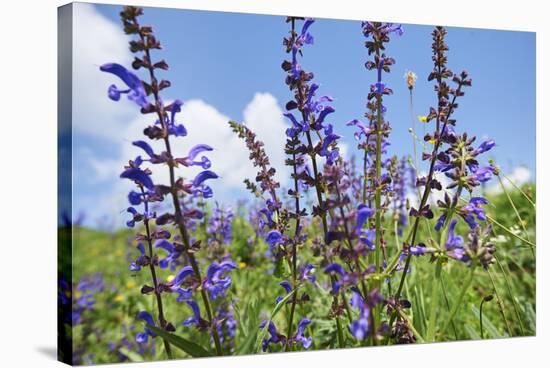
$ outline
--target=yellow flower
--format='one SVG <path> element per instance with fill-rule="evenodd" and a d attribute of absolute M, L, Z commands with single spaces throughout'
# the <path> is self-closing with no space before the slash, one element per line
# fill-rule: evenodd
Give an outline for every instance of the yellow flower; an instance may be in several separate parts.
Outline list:
<path fill-rule="evenodd" d="M 174 280 L 175 276 L 173 275 L 169 275 L 166 279 L 167 282 L 170 282 Z"/>
<path fill-rule="evenodd" d="M 528 223 L 527 220 L 523 219 L 522 218 L 521 223 L 523 226 L 527 226 Z"/>
<path fill-rule="evenodd" d="M 135 287 L 135 283 L 134 282 L 130 280 L 130 282 L 129 280 L 126 284 L 126 287 L 129 289 L 133 289 Z"/>
<path fill-rule="evenodd" d="M 239 269 L 243 269 L 246 268 L 247 264 L 244 262 L 239 262 Z"/>
<path fill-rule="evenodd" d="M 119 294 L 115 296 L 114 300 L 117 302 L 122 302 L 124 300 L 124 296 Z"/>
<path fill-rule="evenodd" d="M 436 141 L 435 138 L 432 138 L 427 142 L 433 145 L 435 145 Z"/>
<path fill-rule="evenodd" d="M 419 121 L 423 123 L 427 123 L 428 121 L 428 120 L 427 116 L 425 116 L 419 115 L 418 118 Z"/>

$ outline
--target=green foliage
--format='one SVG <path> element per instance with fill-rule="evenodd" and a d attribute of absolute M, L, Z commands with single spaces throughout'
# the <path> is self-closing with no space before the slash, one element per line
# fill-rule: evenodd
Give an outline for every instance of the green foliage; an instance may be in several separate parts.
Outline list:
<path fill-rule="evenodd" d="M 471 287 L 467 290 L 455 316 L 445 332 L 441 330 L 451 314 L 470 269 L 464 264 L 455 261 L 443 264 L 442 277 L 439 283 L 434 277 L 434 265 L 427 256 L 413 259 L 411 274 L 407 277 L 402 297 L 410 300 L 412 307 L 405 312 L 418 334 L 425 337 L 427 332 L 432 290 L 436 288 L 442 291 L 437 306 L 436 342 L 480 338 L 479 307 L 482 298 L 491 294 L 497 297 L 483 306 L 483 320 L 484 338 L 534 335 L 536 327 L 535 280 L 535 263 L 529 246 L 508 232 L 514 232 L 535 243 L 535 210 L 523 194 L 513 188 L 507 188 L 524 222 L 527 232 L 523 231 L 507 197 L 502 193 L 489 196 L 488 214 L 507 229 L 494 225 L 494 235 L 497 247 L 497 262 L 490 267 L 490 273 L 480 267 L 476 271 Z M 113 234 L 82 228 L 75 228 L 73 234 L 74 278 L 76 282 L 83 276 L 101 272 L 105 281 L 105 290 L 95 296 L 96 302 L 92 311 L 87 312 L 87 325 L 77 325 L 73 331 L 75 349 L 85 348 L 86 354 L 93 354 L 95 364 L 116 361 L 147 361 L 166 358 L 161 337 L 155 338 L 155 349 L 136 350 L 119 345 L 114 351 L 109 349 L 109 343 L 116 343 L 125 338 L 136 346 L 135 334 L 144 328 L 143 322 L 135 319 L 139 310 L 156 311 L 154 296 L 140 294 L 140 286 L 151 283 L 146 272 L 133 273 L 128 270 L 129 261 L 138 257 L 132 233 L 124 229 Z M 268 246 L 254 234 L 245 211 L 237 211 L 233 224 L 233 241 L 229 250 L 239 267 L 231 273 L 233 282 L 228 296 L 238 322 L 233 349 L 227 353 L 241 355 L 261 352 L 261 342 L 267 331 L 258 327 L 263 320 L 273 319 L 277 326 L 286 327 L 289 306 L 285 302 L 292 294 L 276 305 L 276 296 L 285 296 L 284 290 L 277 284 L 288 274 L 288 266 L 282 262 L 277 268 L 265 255 Z M 174 334 L 151 328 L 170 342 L 175 358 L 210 355 L 211 342 L 206 334 L 182 325 L 182 321 L 191 315 L 191 309 L 184 303 L 176 303 L 175 296 L 164 294 L 166 317 L 176 328 Z M 307 330 L 314 342 L 311 349 L 337 348 L 336 331 L 330 308 L 327 280 L 317 269 L 319 287 L 308 285 L 302 289 L 311 296 L 311 302 L 297 306 L 299 315 L 311 316 L 312 323 Z M 357 346 L 343 319 L 346 346 Z M 392 287 L 395 291 L 401 272 L 388 283 L 383 283 L 382 288 Z M 159 276 L 163 281 L 175 274 L 175 270 L 161 270 Z M 395 255 L 393 233 L 388 231 L 390 254 Z M 418 239 L 426 239 L 430 236 L 427 227 L 423 225 Z M 534 198 L 535 188 L 530 185 L 522 188 Z M 456 232 L 464 234 L 467 227 L 461 222 Z"/>

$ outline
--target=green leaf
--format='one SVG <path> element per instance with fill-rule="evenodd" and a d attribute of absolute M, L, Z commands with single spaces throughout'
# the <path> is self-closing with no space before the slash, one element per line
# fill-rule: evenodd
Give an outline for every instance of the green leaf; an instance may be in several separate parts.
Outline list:
<path fill-rule="evenodd" d="M 238 350 L 237 354 L 240 355 L 246 354 L 250 354 L 254 352 L 254 344 L 256 340 L 258 333 L 259 318 L 260 307 L 258 302 L 254 299 L 246 306 L 244 318 L 241 318 L 242 324 L 241 322 L 240 326 L 244 326 L 246 321 L 246 329 L 242 327 L 242 335 L 246 336 L 246 338 L 241 344 Z"/>
<path fill-rule="evenodd" d="M 172 345 L 180 349 L 193 357 L 208 357 L 213 356 L 211 353 L 199 345 L 195 343 L 185 339 L 181 337 L 168 332 L 155 326 L 147 325 L 147 328 L 168 342 Z"/>
<path fill-rule="evenodd" d="M 280 310 L 292 296 L 293 294 L 297 292 L 298 288 L 294 289 L 289 293 L 282 299 L 280 301 L 275 307 L 272 312 L 268 321 L 265 326 L 261 330 L 256 341 L 256 345 L 255 352 L 260 352 L 261 347 L 261 343 L 263 339 L 268 328 L 269 322 L 273 320 L 273 319 Z"/>
<path fill-rule="evenodd" d="M 471 340 L 480 340 L 481 338 L 481 337 L 478 332 L 472 326 L 468 324 L 464 325 L 464 327 L 465 330 L 469 336 Z"/>
<path fill-rule="evenodd" d="M 524 305 L 524 309 L 529 326 L 529 327 L 533 334 L 537 333 L 536 332 L 536 314 L 531 303 L 526 302 Z"/>
<path fill-rule="evenodd" d="M 483 321 L 483 328 L 486 334 L 489 338 L 496 338 L 505 337 L 508 335 L 506 334 L 501 334 L 491 321 L 489 319 L 486 314 L 484 309 L 483 317 L 482 315 Z M 472 312 L 477 319 L 477 321 L 479 321 L 480 315 L 480 311 L 478 307 L 474 305 L 471 305 L 471 308 Z"/>
<path fill-rule="evenodd" d="M 127 357 L 132 362 L 142 362 L 144 361 L 143 357 L 139 354 L 126 348 L 127 347 L 121 347 L 120 349 L 119 347 L 119 352 Z"/>

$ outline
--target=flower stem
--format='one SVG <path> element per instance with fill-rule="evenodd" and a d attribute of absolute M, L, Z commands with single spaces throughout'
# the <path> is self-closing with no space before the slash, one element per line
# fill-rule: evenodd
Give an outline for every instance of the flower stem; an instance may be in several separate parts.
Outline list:
<path fill-rule="evenodd" d="M 300 229 L 300 203 L 299 192 L 298 177 L 296 165 L 296 155 L 293 151 L 293 168 L 294 184 L 295 206 L 296 219 L 294 235 L 294 240 L 292 243 L 292 270 L 291 268 L 293 282 L 292 283 L 292 287 L 296 290 L 292 296 L 291 307 L 288 323 L 287 332 L 287 341 L 289 341 L 293 331 L 293 322 L 297 299 L 297 246 L 296 241 L 297 241 Z M 285 351 L 287 351 L 291 346 L 290 344 L 286 344 Z"/>
<path fill-rule="evenodd" d="M 453 308 L 446 322 L 443 326 L 445 326 L 440 330 L 443 335 L 446 331 L 449 325 L 456 315 L 456 314 L 461 306 L 465 295 L 470 286 L 471 285 L 475 275 L 475 269 L 477 268 L 473 264 L 470 269 L 469 275 L 467 281 L 463 285 L 458 298 L 453 306 Z"/>
<path fill-rule="evenodd" d="M 175 177 L 173 157 L 169 137 L 165 123 L 165 119 L 166 113 L 163 106 L 156 88 L 153 88 L 152 92 L 155 100 L 156 110 L 161 126 L 165 132 L 164 137 L 165 148 L 170 158 L 168 165 L 169 171 L 171 194 L 173 201 L 173 205 L 175 213 L 175 219 L 181 238 L 184 243 L 184 249 L 188 260 L 193 270 L 197 282 L 202 286 L 202 279 L 198 265 L 194 256 L 190 250 L 191 246 L 188 233 L 186 228 L 181 210 L 181 204 L 178 195 L 178 190 L 175 184 Z M 213 315 L 211 305 L 206 290 L 202 288 L 200 292 L 209 322 L 213 324 Z M 211 330 L 217 354 L 218 355 L 223 355 L 220 340 L 218 334 L 217 329 L 211 326 Z M 148 68 L 151 81 L 151 85 L 157 85 L 157 80 L 154 73 L 154 67 L 151 66 Z M 150 49 L 146 48 L 144 52 L 147 59 L 151 63 Z M 140 33 L 141 40 L 145 43 L 145 37 Z"/>
<path fill-rule="evenodd" d="M 487 269 L 493 288 L 494 293 L 495 293 L 497 304 L 506 326 L 509 336 L 513 336 L 505 311 L 503 303 L 501 298 L 496 287 L 493 276 L 490 269 Z"/>
<path fill-rule="evenodd" d="M 502 180 L 500 174 L 498 174 L 497 177 L 500 185 L 508 200 L 511 205 L 522 228 L 525 235 L 525 237 L 529 242 L 530 240 L 529 235 L 524 222 L 518 210 L 513 201 Z M 536 257 L 534 248 L 530 247 L 533 257 L 534 258 Z"/>
<path fill-rule="evenodd" d="M 437 310 L 438 302 L 440 298 L 440 289 L 437 285 L 433 285 L 432 290 L 430 304 L 429 317 L 427 331 L 426 336 L 426 340 L 430 342 L 435 340 L 435 330 L 437 315 Z M 442 259 L 438 258 L 436 265 L 435 272 L 435 277 L 434 282 L 439 283 L 441 279 L 442 263 Z"/>
<path fill-rule="evenodd" d="M 155 296 L 157 301 L 158 315 L 160 326 L 164 329 L 167 324 L 164 314 L 162 298 L 161 293 L 158 287 L 158 279 L 156 273 L 155 266 L 153 262 L 154 255 L 153 250 L 149 220 L 148 216 L 144 216 L 144 226 L 146 231 L 148 250 L 150 260 L 149 265 L 151 276 L 153 283 Z M 166 353 L 169 359 L 173 358 L 170 344 L 167 340 L 163 339 L 163 341 Z M 144 202 L 145 209 L 145 213 L 148 214 L 148 206 L 147 202 Z M 144 190 L 142 186 L 139 187 L 143 196 L 145 194 Z"/>

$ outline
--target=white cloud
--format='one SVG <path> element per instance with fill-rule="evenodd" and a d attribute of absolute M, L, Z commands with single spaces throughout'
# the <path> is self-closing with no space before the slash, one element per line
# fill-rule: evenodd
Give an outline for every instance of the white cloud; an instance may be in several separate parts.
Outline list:
<path fill-rule="evenodd" d="M 232 201 L 235 190 L 244 191 L 243 179 L 248 178 L 253 180 L 257 172 L 257 168 L 253 167 L 244 141 L 236 136 L 228 125 L 230 118 L 202 100 L 196 99 L 185 102 L 180 113 L 176 115 L 176 120 L 185 125 L 188 132 L 187 136 L 172 140 L 172 149 L 175 157 L 184 157 L 193 145 L 203 143 L 213 146 L 214 151 L 206 153 L 212 162 L 211 170 L 215 171 L 222 179 L 210 181 L 217 199 L 224 201 Z M 289 180 L 287 169 L 284 164 L 285 156 L 284 149 L 285 137 L 283 133 L 287 127 L 287 123 L 283 120 L 282 111 L 274 97 L 268 93 L 256 93 L 244 110 L 245 124 L 255 132 L 259 140 L 263 141 L 273 167 L 277 169 L 279 179 Z M 111 197 L 102 204 L 106 206 L 123 205 L 116 198 L 125 198 L 126 193 L 130 188 L 126 182 L 117 178 L 124 164 L 138 155 L 145 155 L 142 150 L 132 145 L 125 137 L 129 137 L 133 140 L 144 139 L 143 129 L 151 123 L 151 115 L 140 115 L 117 134 L 121 142 L 119 158 L 105 160 L 97 160 L 91 154 L 88 162 L 94 173 L 93 178 L 97 181 L 115 181 Z M 150 165 L 155 182 L 167 184 L 169 180 L 168 171 L 164 165 Z M 201 169 L 197 167 L 183 168 L 177 170 L 177 174 L 191 180 Z M 164 148 L 162 141 L 151 142 L 147 140 L 156 152 L 162 152 Z"/>
<path fill-rule="evenodd" d="M 505 176 L 512 181 L 516 186 L 521 186 L 525 184 L 530 182 L 532 174 L 528 168 L 524 166 L 519 166 L 514 168 L 510 174 Z M 496 183 L 489 187 L 488 192 L 494 194 L 499 193 L 503 190 L 499 182 L 495 179 Z M 510 181 L 503 177 L 502 182 L 505 188 L 508 189 L 513 188 L 512 182 L 511 184 Z"/>
<path fill-rule="evenodd" d="M 135 109 L 128 104 L 115 104 L 107 98 L 107 87 L 111 84 L 120 83 L 115 76 L 100 71 L 99 66 L 108 62 L 116 62 L 127 65 L 131 62 L 132 56 L 128 48 L 128 37 L 121 31 L 121 27 L 103 16 L 91 4 L 77 3 L 74 6 L 73 41 L 73 116 L 76 130 L 95 136 L 110 139 L 117 136 L 118 132 L 134 114 Z"/>

